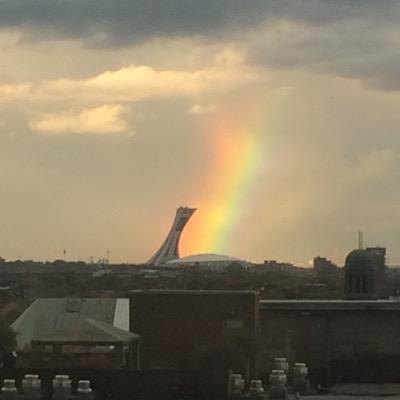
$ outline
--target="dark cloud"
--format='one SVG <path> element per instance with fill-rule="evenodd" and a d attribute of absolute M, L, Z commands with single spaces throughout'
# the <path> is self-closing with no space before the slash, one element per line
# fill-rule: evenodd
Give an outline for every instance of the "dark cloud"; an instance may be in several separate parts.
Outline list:
<path fill-rule="evenodd" d="M 119 47 L 135 44 L 156 38 L 187 37 L 193 36 L 205 38 L 212 41 L 225 40 L 235 41 L 247 49 L 250 60 L 255 63 L 280 68 L 307 68 L 314 71 L 365 80 L 371 85 L 388 90 L 400 90 L 400 73 L 397 67 L 400 61 L 400 52 L 398 44 L 400 15 L 400 2 L 393 0 L 372 1 L 358 0 L 245 0 L 136 0 L 0 0 L 0 27 L 15 27 L 22 31 L 24 40 L 42 40 L 57 38 L 74 38 L 82 40 L 89 46 L 100 47 Z"/>
<path fill-rule="evenodd" d="M 292 0 L 219 0 L 97 0 L 0 0 L 0 27 L 17 27 L 23 30 L 27 37 L 34 39 L 55 36 L 71 38 L 83 38 L 96 45 L 111 46 L 130 44 L 149 38 L 194 35 L 213 37 L 218 34 L 234 35 L 244 30 L 252 28 L 263 21 L 282 18 L 314 24 L 323 24 L 343 19 L 356 18 L 382 19 L 393 18 L 393 9 L 397 9 L 395 0 L 374 2 L 351 0 L 310 0 L 306 1 Z"/>
<path fill-rule="evenodd" d="M 304 68 L 315 72 L 326 73 L 366 81 L 369 85 L 386 90 L 400 90 L 400 71 L 397 66 L 400 62 L 400 50 L 397 39 L 400 33 L 399 25 L 389 24 L 378 26 L 369 21 L 350 20 L 338 22 L 329 26 L 305 26 L 294 23 L 276 27 L 273 31 L 266 32 L 264 37 L 248 47 L 248 56 L 252 62 L 276 68 Z"/>
<path fill-rule="evenodd" d="M 252 0 L 244 8 L 242 2 L 237 0 L 204 1 L 192 0 L 136 0 L 132 1 L 126 0 L 71 0 L 61 1 L 39 0 L 3 0 L 0 4 L 0 25 L 8 27 L 19 27 L 25 32 L 38 36 L 52 32 L 62 37 L 79 37 L 105 45 L 121 45 L 137 42 L 147 38 L 160 36 L 207 35 L 212 31 L 217 31 L 228 25 L 232 27 L 255 23 L 264 18 L 268 8 L 264 7 L 262 0 Z"/>

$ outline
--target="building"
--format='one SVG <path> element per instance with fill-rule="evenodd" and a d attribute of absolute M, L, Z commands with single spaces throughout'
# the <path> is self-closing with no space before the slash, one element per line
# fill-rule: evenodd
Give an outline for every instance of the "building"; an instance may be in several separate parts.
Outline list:
<path fill-rule="evenodd" d="M 263 260 L 265 261 L 261 264 L 253 264 L 253 267 L 251 271 L 257 274 L 265 274 L 277 272 L 279 273 L 282 272 L 295 272 L 299 271 L 304 272 L 305 270 L 306 269 L 297 267 L 290 263 L 277 261 L 278 260 Z"/>
<path fill-rule="evenodd" d="M 385 260 L 386 251 L 384 248 L 374 247 L 373 248 L 357 249 L 350 252 L 346 258 L 345 265 L 345 288 L 344 286 L 345 297 L 351 299 L 370 299 L 383 297 L 388 295 L 386 277 L 386 258 Z"/>
<path fill-rule="evenodd" d="M 313 263 L 313 267 L 318 276 L 325 277 L 323 276 L 329 275 L 338 271 L 338 268 L 336 264 L 324 257 L 319 256 L 314 258 Z"/>
<path fill-rule="evenodd" d="M 177 267 L 196 267 L 203 270 L 214 271 L 224 271 L 229 267 L 233 265 L 241 266 L 244 270 L 247 268 L 249 263 L 245 261 L 238 258 L 219 254 L 197 254 L 169 261 L 166 264 L 166 266 Z"/>
<path fill-rule="evenodd" d="M 232 344 L 244 355 L 246 366 L 254 364 L 255 352 L 255 346 L 259 325 L 259 301 L 258 294 L 253 291 L 223 291 L 189 290 L 151 290 L 149 291 L 132 291 L 130 298 L 130 309 L 131 329 L 143 336 L 142 351 L 142 359 L 144 368 L 170 369 L 183 368 L 189 369 L 193 368 L 200 353 L 205 354 L 208 349 L 215 354 L 222 353 L 227 344 Z"/>
<path fill-rule="evenodd" d="M 167 261 L 172 260 L 179 258 L 179 240 L 184 228 L 191 217 L 196 210 L 195 208 L 179 207 L 176 212 L 175 218 L 168 234 L 164 242 L 158 251 L 148 260 L 147 264 L 158 266 L 166 263 Z"/>
<path fill-rule="evenodd" d="M 260 300 L 260 328 L 258 369 L 262 376 L 267 376 L 271 370 L 273 357 L 286 356 L 290 362 L 306 362 L 309 367 L 312 380 L 319 383 L 352 382 L 398 382 L 400 374 L 400 347 L 398 346 L 400 334 L 400 301 L 394 300 Z"/>
<path fill-rule="evenodd" d="M 39 366 L 46 365 L 54 367 L 58 365 L 73 367 L 83 366 L 100 367 L 118 367 L 125 366 L 135 368 L 140 367 L 139 353 L 140 341 L 140 336 L 129 331 L 129 299 L 76 299 L 66 298 L 48 299 L 36 299 L 11 326 L 17 334 L 17 348 L 22 355 L 27 364 Z"/>
<path fill-rule="evenodd" d="M 181 258 L 179 254 L 179 241 L 185 227 L 196 209 L 187 207 L 179 207 L 176 212 L 175 218 L 168 234 L 160 249 L 147 261 L 146 265 L 173 267 L 190 267 L 194 266 L 210 270 L 214 270 L 218 271 L 225 268 L 233 263 L 239 264 L 247 269 L 248 263 L 237 258 L 219 254 L 196 254 Z"/>

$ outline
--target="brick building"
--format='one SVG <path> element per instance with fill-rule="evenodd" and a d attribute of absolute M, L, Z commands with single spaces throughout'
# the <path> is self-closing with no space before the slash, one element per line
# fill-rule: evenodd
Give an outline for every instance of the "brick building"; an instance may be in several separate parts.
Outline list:
<path fill-rule="evenodd" d="M 137 332 L 143 337 L 142 350 L 142 362 L 144 368 L 190 368 L 195 367 L 196 351 L 219 344 L 224 345 L 230 341 L 241 349 L 247 358 L 248 367 L 254 363 L 256 339 L 259 327 L 259 300 L 257 292 L 251 291 L 219 291 L 151 290 L 149 291 L 137 291 L 131 292 L 130 300 L 130 311 L 131 331 Z"/>

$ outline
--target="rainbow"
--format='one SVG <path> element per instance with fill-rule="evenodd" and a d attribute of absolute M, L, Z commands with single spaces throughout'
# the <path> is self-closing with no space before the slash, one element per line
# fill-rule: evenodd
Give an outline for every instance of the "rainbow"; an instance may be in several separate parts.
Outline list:
<path fill-rule="evenodd" d="M 241 108 L 218 114 L 207 128 L 206 137 L 210 146 L 214 161 L 207 171 L 202 187 L 203 193 L 202 200 L 195 206 L 199 209 L 188 227 L 182 245 L 183 253 L 190 254 L 202 252 L 215 252 L 219 253 L 227 251 L 231 237 L 233 236 L 242 216 L 254 187 L 265 163 L 264 148 L 265 148 L 262 118 L 255 118 L 261 114 L 258 106 L 253 108 L 249 106 L 246 111 Z"/>

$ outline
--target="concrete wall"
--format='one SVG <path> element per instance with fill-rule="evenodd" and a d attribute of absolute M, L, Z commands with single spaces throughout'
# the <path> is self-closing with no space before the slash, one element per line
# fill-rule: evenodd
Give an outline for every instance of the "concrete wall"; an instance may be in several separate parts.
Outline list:
<path fill-rule="evenodd" d="M 262 374 L 267 374 L 271 368 L 273 358 L 282 355 L 287 356 L 291 362 L 305 362 L 309 365 L 312 378 L 317 382 L 325 382 L 329 380 L 335 382 L 352 381 L 369 382 L 373 381 L 382 382 L 400 381 L 400 304 L 389 304 L 381 306 L 377 303 L 358 303 L 338 302 L 332 302 L 330 308 L 328 303 L 313 304 L 307 303 L 290 304 L 282 302 L 282 307 L 277 303 L 264 303 L 261 308 L 261 332 L 259 340 L 259 369 Z"/>

